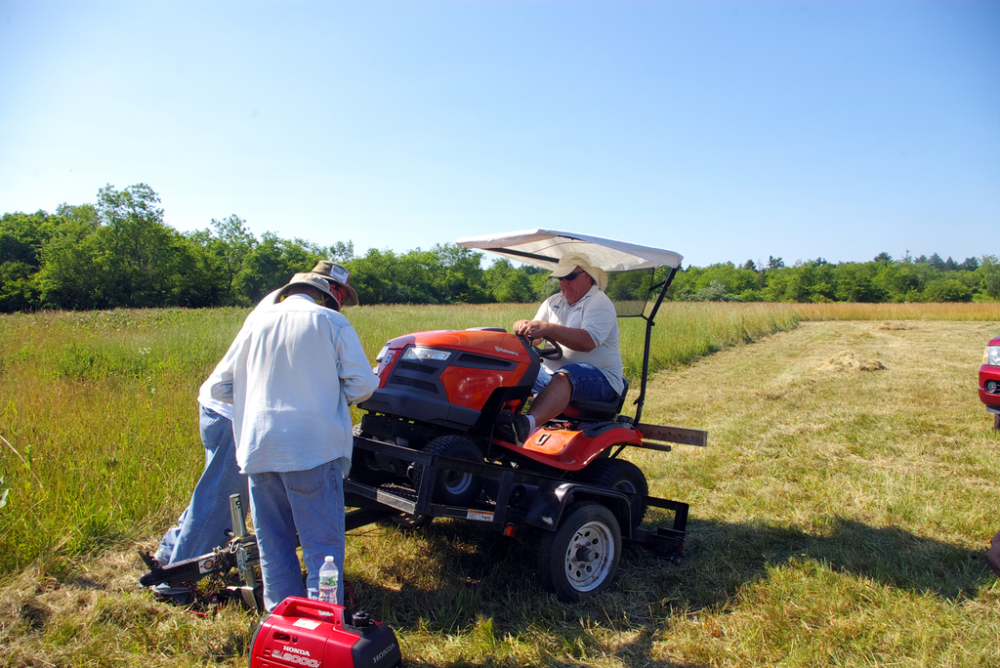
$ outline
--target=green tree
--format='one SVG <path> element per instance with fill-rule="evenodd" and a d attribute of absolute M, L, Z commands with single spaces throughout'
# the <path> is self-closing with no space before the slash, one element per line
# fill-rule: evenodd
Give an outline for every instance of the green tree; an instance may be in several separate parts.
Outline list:
<path fill-rule="evenodd" d="M 354 258 L 354 246 L 352 241 L 343 242 L 338 241 L 327 249 L 327 255 L 328 259 L 341 264 L 347 263 Z"/>
<path fill-rule="evenodd" d="M 245 226 L 246 221 L 235 214 L 231 214 L 228 218 L 221 220 L 212 219 L 211 224 L 214 234 L 211 238 L 209 248 L 220 261 L 224 269 L 225 283 L 225 294 L 228 301 L 233 302 L 233 282 L 242 269 L 245 258 L 250 254 L 257 245 L 257 239 Z"/>
<path fill-rule="evenodd" d="M 940 278 L 932 281 L 928 284 L 924 291 L 924 297 L 926 301 L 933 302 L 966 302 L 971 301 L 973 291 L 956 278 Z"/>
<path fill-rule="evenodd" d="M 689 301 L 739 301 L 739 298 L 731 294 L 723 283 L 719 281 L 711 281 L 708 285 L 700 289 L 689 297 Z"/>
<path fill-rule="evenodd" d="M 57 216 L 51 216 L 42 210 L 33 214 L 15 213 L 4 214 L 0 220 L 0 312 L 10 312 L 35 309 L 40 305 L 37 276 L 42 264 L 42 250 L 52 237 L 54 231 L 63 220 Z"/>
<path fill-rule="evenodd" d="M 490 301 L 490 296 L 484 285 L 484 272 L 481 267 L 482 253 L 453 243 L 434 245 L 431 252 L 435 259 L 436 265 L 433 278 L 435 291 L 447 303 L 482 303 Z"/>
<path fill-rule="evenodd" d="M 875 275 L 875 264 L 843 263 L 835 267 L 835 275 L 837 279 L 837 286 L 835 295 L 838 301 L 870 303 L 877 303 L 885 301 L 888 296 L 888 292 L 874 281 Z"/>
<path fill-rule="evenodd" d="M 272 233 L 265 232 L 262 239 L 243 259 L 240 271 L 233 279 L 233 294 L 236 302 L 243 305 L 257 304 L 264 296 L 286 284 L 291 277 L 296 272 L 285 255 L 283 241 Z"/>
<path fill-rule="evenodd" d="M 101 227 L 96 232 L 103 248 L 97 260 L 104 278 L 104 294 L 110 306 L 145 307 L 162 305 L 164 301 L 175 232 L 163 224 L 163 211 L 159 206 L 159 197 L 148 185 L 139 183 L 119 191 L 109 185 L 99 191 L 96 209 Z"/>
<path fill-rule="evenodd" d="M 102 308 L 109 306 L 105 293 L 106 281 L 99 259 L 105 252 L 94 226 L 90 221 L 77 219 L 65 221 L 57 227 L 52 237 L 43 250 L 43 266 L 38 275 L 39 299 L 43 307 L 76 310 Z"/>
<path fill-rule="evenodd" d="M 993 299 L 1000 299 L 1000 262 L 995 254 L 982 256 L 980 265 L 976 272 L 979 274 L 983 292 Z"/>
<path fill-rule="evenodd" d="M 495 260 L 491 266 L 486 270 L 484 278 L 487 289 L 496 301 L 500 303 L 525 303 L 535 301 L 536 297 L 529 275 L 514 268 L 510 260 L 502 257 Z"/>

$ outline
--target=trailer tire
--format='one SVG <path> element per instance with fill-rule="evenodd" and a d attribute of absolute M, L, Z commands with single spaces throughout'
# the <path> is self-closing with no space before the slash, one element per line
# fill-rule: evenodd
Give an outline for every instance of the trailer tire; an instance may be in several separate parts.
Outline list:
<path fill-rule="evenodd" d="M 480 496 L 484 482 L 481 477 L 476 475 L 443 468 L 439 470 L 433 496 L 436 501 L 449 505 L 466 505 Z M 433 439 L 424 446 L 423 451 L 429 454 L 480 463 L 484 461 L 482 451 L 471 441 L 458 435 L 448 435 Z"/>
<path fill-rule="evenodd" d="M 538 571 L 544 586 L 555 592 L 558 598 L 565 602 L 573 602 L 601 592 L 609 587 L 617 571 L 621 553 L 621 534 L 619 524 L 614 514 L 608 508 L 594 501 L 582 501 L 572 505 L 566 510 L 556 531 L 544 533 L 540 543 L 538 558 Z"/>
<path fill-rule="evenodd" d="M 578 481 L 627 493 L 648 496 L 648 484 L 642 470 L 631 462 L 620 459 L 603 458 L 594 461 L 575 476 Z M 633 532 L 641 523 L 646 511 L 646 505 L 644 501 L 631 507 L 631 519 Z"/>

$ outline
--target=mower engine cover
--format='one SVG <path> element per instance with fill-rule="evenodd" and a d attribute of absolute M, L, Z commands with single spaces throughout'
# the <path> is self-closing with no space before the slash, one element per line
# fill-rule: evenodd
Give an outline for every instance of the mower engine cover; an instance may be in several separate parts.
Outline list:
<path fill-rule="evenodd" d="M 273 612 L 262 620 L 254 634 L 251 647 L 250 668 L 304 667 L 311 668 L 399 668 L 402 664 L 400 648 L 394 633 L 388 626 L 371 620 L 362 612 L 353 613 L 338 605 L 304 598 L 290 597 L 280 603 Z"/>
<path fill-rule="evenodd" d="M 466 432 L 478 422 L 484 410 L 499 411 L 500 405 L 513 398 L 526 399 L 538 374 L 539 362 L 516 335 L 494 328 L 478 328 L 469 330 L 416 332 L 389 340 L 377 357 L 375 371 L 381 382 L 370 398 L 357 405 L 364 410 L 396 416 Z"/>

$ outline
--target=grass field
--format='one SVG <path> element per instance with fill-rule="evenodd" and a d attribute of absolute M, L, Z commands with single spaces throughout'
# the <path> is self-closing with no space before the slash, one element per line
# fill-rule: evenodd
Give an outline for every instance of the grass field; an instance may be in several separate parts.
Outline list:
<path fill-rule="evenodd" d="M 975 394 L 975 375 L 986 341 L 1000 332 L 998 305 L 939 308 L 931 304 L 895 312 L 855 309 L 843 320 L 831 306 L 669 304 L 654 329 L 656 375 L 645 406 L 644 421 L 708 430 L 709 447 L 629 454 L 650 479 L 651 494 L 692 504 L 685 559 L 676 565 L 640 551 L 627 551 L 612 590 L 586 603 L 569 607 L 537 589 L 531 551 L 482 529 L 441 521 L 416 534 L 376 524 L 349 535 L 346 574 L 364 607 L 397 630 L 407 665 L 767 666 L 1000 666 L 1000 588 L 980 557 L 999 525 L 998 435 Z M 227 346 L 245 311 L 48 314 L 0 318 L 1 471 L 7 502 L 0 510 L 0 666 L 245 665 L 245 649 L 257 617 L 232 607 L 203 618 L 155 601 L 134 586 L 142 570 L 133 548 L 150 546 L 185 503 L 200 469 L 195 403 L 197 386 Z M 372 357 L 385 338 L 416 329 L 500 325 L 532 315 L 533 307 L 363 308 L 348 311 Z M 636 326 L 623 325 L 623 350 L 634 370 Z"/>

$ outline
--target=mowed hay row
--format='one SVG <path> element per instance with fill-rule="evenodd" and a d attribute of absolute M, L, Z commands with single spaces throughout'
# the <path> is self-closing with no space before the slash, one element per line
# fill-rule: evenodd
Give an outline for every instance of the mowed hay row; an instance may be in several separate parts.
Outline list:
<path fill-rule="evenodd" d="M 976 394 L 976 373 L 985 343 L 1000 330 L 997 322 L 911 321 L 902 327 L 856 322 L 804 322 L 796 330 L 776 335 L 747 348 L 724 351 L 676 373 L 662 374 L 651 388 L 646 420 L 708 429 L 708 449 L 677 448 L 668 458 L 648 453 L 632 456 L 651 477 L 651 493 L 691 502 L 692 523 L 686 544 L 685 581 L 670 594 L 673 601 L 697 592 L 709 607 L 672 619 L 658 657 L 687 665 L 821 665 L 1000 666 L 997 578 L 986 568 L 982 555 L 999 526 L 1000 488 L 995 479 L 1000 461 L 1000 438 Z"/>

